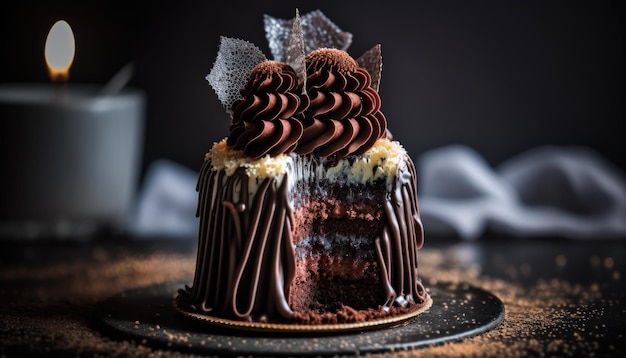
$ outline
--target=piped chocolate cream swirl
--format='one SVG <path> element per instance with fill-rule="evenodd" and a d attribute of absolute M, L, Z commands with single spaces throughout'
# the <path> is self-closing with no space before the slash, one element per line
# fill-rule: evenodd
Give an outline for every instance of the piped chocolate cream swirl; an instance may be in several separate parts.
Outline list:
<path fill-rule="evenodd" d="M 310 105 L 307 95 L 302 95 L 302 84 L 298 82 L 298 77 L 295 71 L 289 66 L 283 63 L 274 61 L 264 61 L 254 68 L 245 87 L 241 90 L 242 98 L 234 102 L 232 106 L 233 118 L 227 144 L 237 150 L 242 150 L 247 156 L 257 159 L 267 155 L 274 156 L 292 152 L 296 146 L 303 133 L 303 111 Z"/>
<path fill-rule="evenodd" d="M 311 52 L 306 58 L 307 72 L 307 92 L 311 102 L 305 113 L 303 134 L 295 150 L 299 154 L 313 154 L 324 157 L 335 155 L 340 158 L 353 154 L 360 155 L 367 151 L 379 139 L 386 136 L 386 118 L 380 110 L 381 100 L 376 90 L 371 87 L 371 75 L 364 69 L 359 67 L 358 63 L 343 50 L 324 48 Z"/>

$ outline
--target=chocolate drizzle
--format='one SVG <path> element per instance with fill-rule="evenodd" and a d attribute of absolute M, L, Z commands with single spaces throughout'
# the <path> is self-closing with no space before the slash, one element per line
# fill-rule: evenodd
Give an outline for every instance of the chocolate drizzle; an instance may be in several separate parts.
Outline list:
<path fill-rule="evenodd" d="M 293 242 L 294 221 L 293 200 L 298 197 L 297 190 L 306 190 L 307 183 L 316 183 L 314 178 L 302 178 L 299 168 L 310 166 L 313 174 L 319 160 L 313 156 L 292 156 L 295 161 L 293 169 L 280 179 L 262 179 L 252 193 L 249 186 L 251 180 L 243 168 L 237 169 L 233 175 L 227 176 L 223 170 L 213 170 L 210 159 L 205 161 L 200 173 L 197 189 L 199 193 L 197 214 L 200 218 L 198 255 L 193 285 L 179 291 L 178 302 L 199 312 L 225 318 L 242 320 L 309 323 L 311 312 L 295 312 L 289 302 L 291 286 L 296 270 L 296 257 Z M 419 215 L 416 192 L 415 168 L 409 156 L 405 154 L 406 167 L 401 167 L 393 183 L 393 187 L 384 206 L 384 228 L 380 237 L 374 238 L 377 265 L 380 269 L 382 290 L 386 293 L 379 304 L 384 309 L 376 314 L 389 314 L 394 306 L 406 309 L 416 308 L 425 301 L 426 292 L 417 274 L 418 263 L 417 254 L 423 243 L 423 230 Z M 296 183 L 290 184 L 290 173 L 295 175 Z"/>
<path fill-rule="evenodd" d="M 382 237 L 375 239 L 377 257 L 382 271 L 383 285 L 387 295 L 384 307 L 389 307 L 396 304 L 404 307 L 412 301 L 420 303 L 424 302 L 426 295 L 425 289 L 417 275 L 418 264 L 417 251 L 423 246 L 424 238 L 423 228 L 419 214 L 417 199 L 416 175 L 414 165 L 410 158 L 406 155 L 407 171 L 399 173 L 394 184 L 394 188 L 391 194 L 391 200 L 385 203 L 385 212 L 386 222 Z"/>
<path fill-rule="evenodd" d="M 273 179 L 264 179 L 253 196 L 248 193 L 249 181 L 244 169 L 240 168 L 230 177 L 223 171 L 212 171 L 211 162 L 207 159 L 202 168 L 197 188 L 200 193 L 197 212 L 200 222 L 198 254 L 193 286 L 179 291 L 179 302 L 188 304 L 200 312 L 243 320 L 263 320 L 277 316 L 287 320 L 293 315 L 286 298 L 289 294 L 289 286 L 295 270 L 295 258 L 290 239 L 293 217 L 286 198 L 288 181 L 286 176 L 280 186 Z"/>

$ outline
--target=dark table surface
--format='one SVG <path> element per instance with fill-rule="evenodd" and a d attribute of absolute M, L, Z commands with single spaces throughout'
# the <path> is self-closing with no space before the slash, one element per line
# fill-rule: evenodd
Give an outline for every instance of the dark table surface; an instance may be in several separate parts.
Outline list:
<path fill-rule="evenodd" d="M 448 238 L 428 237 L 419 257 L 420 263 L 419 273 L 426 287 L 443 281 L 468 283 L 492 293 L 505 304 L 505 320 L 493 329 L 479 335 L 437 345 L 374 355 L 478 356 L 625 356 L 626 352 L 622 346 L 625 315 L 624 296 L 625 241 L 592 238 L 577 241 L 551 238 L 524 239 L 490 236 L 471 242 Z M 131 289 L 174 282 L 191 282 L 195 265 L 196 240 L 190 239 L 135 239 L 117 235 L 102 235 L 88 239 L 75 241 L 60 240 L 20 241 L 0 240 L 0 356 L 15 356 L 49 354 L 73 356 L 194 356 L 195 353 L 153 346 L 144 340 L 126 339 L 112 336 L 98 328 L 94 321 L 94 307 L 107 298 Z"/>

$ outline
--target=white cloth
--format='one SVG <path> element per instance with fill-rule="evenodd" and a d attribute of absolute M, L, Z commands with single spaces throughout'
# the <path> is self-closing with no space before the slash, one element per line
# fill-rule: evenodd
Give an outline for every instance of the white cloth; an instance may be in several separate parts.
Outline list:
<path fill-rule="evenodd" d="M 198 198 L 196 187 L 198 175 L 195 171 L 169 160 L 160 159 L 150 164 L 145 176 L 141 190 L 138 196 L 135 212 L 129 226 L 129 232 L 138 238 L 158 238 L 162 237 L 189 238 L 197 238 L 199 220 L 195 215 Z"/>
<path fill-rule="evenodd" d="M 420 211 L 426 232 L 435 235 L 457 235 L 465 239 L 477 239 L 487 231 L 520 237 L 548 236 L 579 239 L 608 238 L 626 238 L 626 179 L 622 171 L 589 148 L 544 146 L 536 148 L 510 159 L 494 169 L 475 151 L 465 146 L 453 145 L 432 150 L 423 154 L 417 163 L 418 173 Z"/>

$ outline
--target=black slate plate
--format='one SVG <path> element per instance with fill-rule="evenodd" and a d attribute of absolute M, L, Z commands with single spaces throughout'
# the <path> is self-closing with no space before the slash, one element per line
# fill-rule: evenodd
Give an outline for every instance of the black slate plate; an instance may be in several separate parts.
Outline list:
<path fill-rule="evenodd" d="M 427 289 L 433 301 L 431 308 L 417 316 L 397 326 L 359 332 L 302 333 L 249 331 L 219 327 L 184 316 L 174 309 L 173 301 L 178 289 L 183 287 L 185 283 L 167 283 L 123 292 L 107 299 L 95 306 L 95 319 L 104 331 L 116 338 L 125 339 L 155 347 L 209 354 L 231 355 L 278 356 L 334 355 L 383 352 L 417 348 L 470 337 L 492 329 L 504 320 L 504 305 L 496 296 L 485 290 L 466 284 L 439 283 L 431 284 Z"/>

